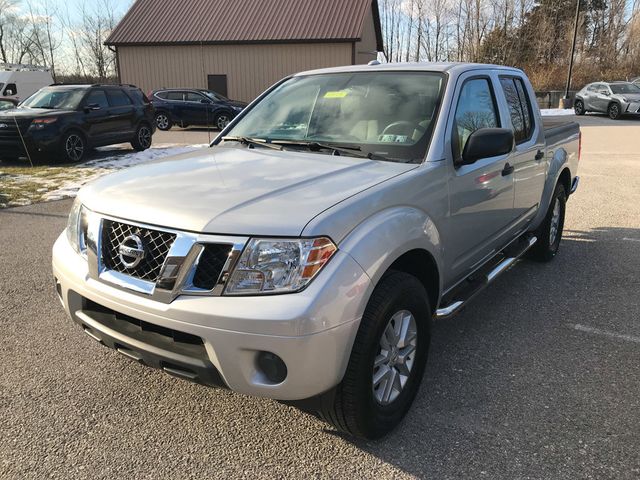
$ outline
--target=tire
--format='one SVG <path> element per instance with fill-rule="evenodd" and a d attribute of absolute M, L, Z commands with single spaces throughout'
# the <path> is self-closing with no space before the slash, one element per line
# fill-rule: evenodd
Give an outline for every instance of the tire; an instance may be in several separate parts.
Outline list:
<path fill-rule="evenodd" d="M 618 120 L 621 116 L 620 105 L 614 102 L 610 104 L 609 105 L 607 111 L 608 117 L 614 120 Z"/>
<path fill-rule="evenodd" d="M 152 137 L 153 133 L 151 128 L 147 123 L 142 123 L 137 129 L 134 137 L 131 143 L 132 147 L 137 151 L 143 151 L 151 147 L 152 141 Z"/>
<path fill-rule="evenodd" d="M 584 102 L 580 100 L 576 100 L 574 104 L 574 110 L 576 115 L 581 116 L 585 114 L 586 112 L 584 108 Z"/>
<path fill-rule="evenodd" d="M 226 112 L 222 112 L 222 113 L 217 114 L 214 120 L 214 124 L 217 129 L 219 130 L 223 130 L 228 124 L 231 120 L 231 115 Z"/>
<path fill-rule="evenodd" d="M 558 251 L 563 231 L 566 208 L 566 192 L 562 184 L 557 183 L 549 208 L 544 220 L 535 233 L 537 241 L 531 249 L 528 256 L 533 260 L 541 262 L 549 262 L 555 257 Z"/>
<path fill-rule="evenodd" d="M 427 361 L 430 337 L 431 311 L 427 294 L 421 282 L 413 276 L 403 272 L 392 271 L 383 277 L 375 289 L 368 303 L 359 327 L 345 375 L 341 383 L 322 397 L 319 416 L 342 432 L 361 438 L 374 439 L 382 437 L 398 425 L 409 409 L 418 391 Z M 397 327 L 400 323 L 414 327 L 409 329 L 404 343 L 405 347 L 393 347 L 385 353 L 381 346 L 384 341 L 388 345 L 396 340 L 388 335 L 395 322 Z M 410 372 L 397 392 L 392 388 L 389 394 L 385 388 L 390 378 L 392 368 L 396 370 L 393 380 L 403 381 L 398 371 Z M 412 345 L 416 348 L 411 355 L 406 356 L 403 369 L 402 352 Z M 387 371 L 386 381 L 374 382 L 374 377 L 384 378 Z M 415 333 L 414 339 L 410 341 L 411 333 Z M 380 362 L 379 366 L 375 367 L 374 362 Z"/>
<path fill-rule="evenodd" d="M 155 120 L 157 128 L 163 131 L 166 131 L 172 128 L 173 122 L 169 114 L 165 112 L 161 111 L 162 112 L 157 112 L 155 116 Z"/>
<path fill-rule="evenodd" d="M 63 136 L 60 146 L 60 158 L 66 163 L 76 163 L 82 161 L 84 158 L 88 149 L 86 140 L 83 134 L 75 130 L 71 130 Z"/>

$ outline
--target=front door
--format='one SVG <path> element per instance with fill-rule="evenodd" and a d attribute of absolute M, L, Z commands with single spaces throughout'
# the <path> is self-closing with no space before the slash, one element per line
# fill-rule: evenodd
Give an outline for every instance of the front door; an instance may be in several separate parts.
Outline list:
<path fill-rule="evenodd" d="M 475 71 L 459 79 L 454 99 L 455 113 L 449 125 L 452 155 L 450 163 L 449 198 L 449 213 L 445 228 L 445 254 L 448 267 L 446 282 L 450 285 L 466 277 L 471 270 L 493 254 L 514 219 L 514 195 L 513 176 L 505 166 L 511 160 L 510 155 L 481 159 L 470 165 L 456 166 L 456 160 L 460 158 L 467 140 L 471 133 L 481 128 L 495 128 L 503 125 L 497 104 L 493 81 L 490 74 L 478 76 Z"/>
<path fill-rule="evenodd" d="M 114 127 L 110 124 L 111 120 L 109 110 L 110 106 L 104 89 L 91 89 L 89 94 L 85 98 L 83 105 L 85 109 L 85 123 L 86 121 L 90 141 L 92 145 L 99 145 L 106 140 L 109 133 Z"/>

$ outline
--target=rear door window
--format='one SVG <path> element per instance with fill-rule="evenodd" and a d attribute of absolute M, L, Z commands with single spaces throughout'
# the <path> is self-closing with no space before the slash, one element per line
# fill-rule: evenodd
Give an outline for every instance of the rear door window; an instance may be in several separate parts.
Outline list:
<path fill-rule="evenodd" d="M 475 78 L 467 80 L 461 89 L 456 110 L 454 125 L 453 140 L 452 138 L 454 158 L 460 158 L 470 135 L 481 128 L 495 128 L 500 126 L 499 118 L 492 86 L 488 78 Z"/>
<path fill-rule="evenodd" d="M 169 91 L 171 92 L 166 92 L 166 97 L 164 97 L 168 100 L 177 101 L 183 101 L 183 92 L 179 91 Z"/>
<path fill-rule="evenodd" d="M 105 109 L 109 108 L 109 103 L 106 94 L 104 90 L 92 90 L 87 97 L 85 104 L 86 105 L 96 104 L 100 106 L 101 109 Z"/>
<path fill-rule="evenodd" d="M 125 94 L 122 90 L 118 89 L 112 89 L 108 90 L 108 94 L 109 104 L 113 107 L 117 107 L 128 106 L 132 104 L 131 100 L 128 95 Z"/>

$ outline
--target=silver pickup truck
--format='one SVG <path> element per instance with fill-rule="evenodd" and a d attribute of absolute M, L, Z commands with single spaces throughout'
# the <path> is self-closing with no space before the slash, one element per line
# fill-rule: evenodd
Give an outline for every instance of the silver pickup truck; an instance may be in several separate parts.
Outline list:
<path fill-rule="evenodd" d="M 535 260 L 550 261 L 560 245 L 567 199 L 577 189 L 580 133 L 576 123 L 544 125 L 530 84 L 521 70 L 489 65 L 428 63 L 355 66 L 307 72 L 284 79 L 259 97 L 216 138 L 208 149 L 169 158 L 106 176 L 83 188 L 73 204 L 67 228 L 52 248 L 56 288 L 67 313 L 89 337 L 136 361 L 184 379 L 296 404 L 316 413 L 342 431 L 366 438 L 379 438 L 400 422 L 414 400 L 427 362 L 431 321 L 456 315 L 472 297 L 525 254 Z"/>

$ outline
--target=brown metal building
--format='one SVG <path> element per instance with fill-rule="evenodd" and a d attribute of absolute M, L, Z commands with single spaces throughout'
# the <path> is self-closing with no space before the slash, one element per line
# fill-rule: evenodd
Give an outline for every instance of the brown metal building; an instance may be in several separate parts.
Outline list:
<path fill-rule="evenodd" d="M 122 83 L 133 83 L 145 91 L 165 87 L 210 88 L 235 99 L 249 101 L 280 79 L 295 72 L 333 66 L 366 63 L 376 58 L 383 47 L 377 0 L 137 0 L 108 38 L 106 44 L 115 48 L 117 55 L 118 74 Z"/>

